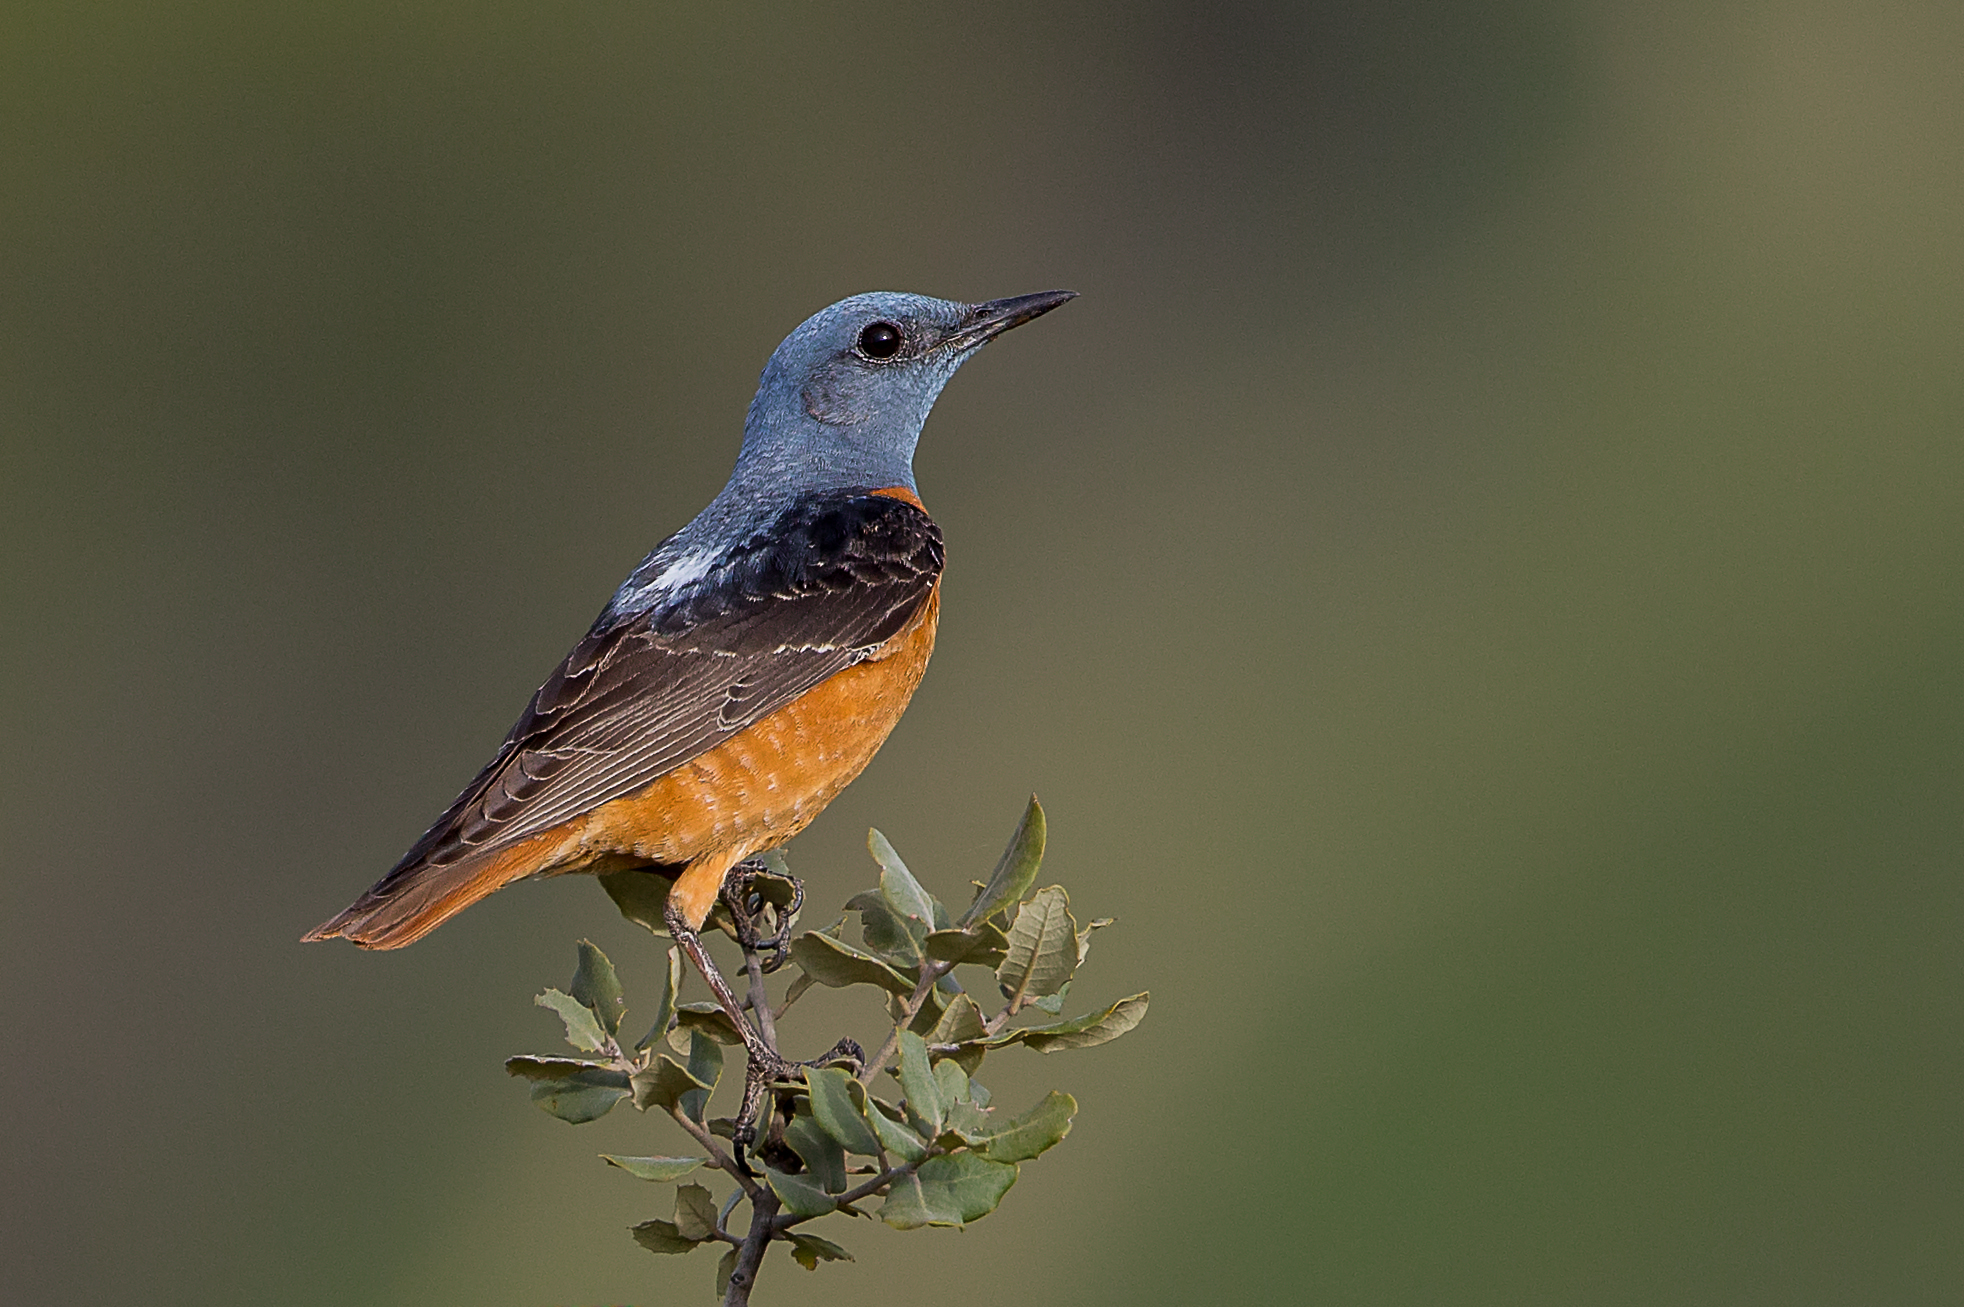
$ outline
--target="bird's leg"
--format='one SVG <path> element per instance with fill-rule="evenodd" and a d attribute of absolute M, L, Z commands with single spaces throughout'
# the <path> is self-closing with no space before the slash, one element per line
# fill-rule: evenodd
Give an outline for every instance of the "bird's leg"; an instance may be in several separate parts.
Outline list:
<path fill-rule="evenodd" d="M 777 931 L 767 938 L 760 933 L 758 923 L 763 917 L 765 902 L 763 896 L 751 890 L 752 882 L 761 874 L 772 874 L 762 862 L 752 860 L 736 865 L 725 877 L 719 894 L 730 913 L 738 942 L 748 952 L 768 954 L 762 963 L 762 971 L 767 975 L 779 969 L 786 962 L 793 920 L 803 904 L 802 881 L 795 877 L 783 876 L 792 886 L 792 901 L 787 905 L 777 908 Z"/>
<path fill-rule="evenodd" d="M 776 1059 L 776 1054 L 743 1011 L 743 1006 L 703 947 L 698 929 L 688 924 L 674 898 L 664 901 L 663 916 L 670 935 L 689 957 L 736 1028 L 751 1062 Z"/>
<path fill-rule="evenodd" d="M 746 1050 L 745 1091 L 733 1134 L 737 1163 L 747 1169 L 744 1153 L 747 1147 L 760 1138 L 756 1123 L 776 1081 L 792 1078 L 797 1071 L 844 1062 L 852 1064 L 856 1071 L 864 1066 L 864 1052 L 853 1039 L 842 1039 L 819 1059 L 799 1062 L 785 1060 L 745 1012 L 744 1007 L 703 947 L 698 929 L 688 924 L 672 897 L 664 903 L 663 915 L 670 934 L 694 964 L 736 1028 Z M 752 976 L 754 988 L 761 991 L 761 966 Z M 746 947 L 746 956 L 753 965 L 758 961 L 754 948 Z M 759 1003 L 760 1012 L 769 1012 L 767 1001 Z"/>

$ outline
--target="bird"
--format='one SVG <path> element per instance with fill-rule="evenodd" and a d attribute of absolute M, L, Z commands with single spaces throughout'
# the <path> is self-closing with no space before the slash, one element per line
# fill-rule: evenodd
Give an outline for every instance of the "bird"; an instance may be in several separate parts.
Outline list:
<path fill-rule="evenodd" d="M 816 313 L 791 332 L 770 356 L 748 410 L 739 454 L 726 486 L 685 526 L 659 543 L 625 579 L 588 630 L 533 696 L 491 760 L 384 877 L 303 940 L 347 939 L 366 949 L 402 948 L 502 887 L 528 877 L 650 869 L 672 878 L 663 913 L 677 939 L 700 932 L 735 869 L 797 835 L 866 767 L 896 724 L 923 676 L 937 635 L 944 543 L 916 488 L 913 457 L 929 411 L 956 370 L 988 342 L 1076 297 L 1059 290 L 973 303 L 895 292 L 858 293 Z"/>

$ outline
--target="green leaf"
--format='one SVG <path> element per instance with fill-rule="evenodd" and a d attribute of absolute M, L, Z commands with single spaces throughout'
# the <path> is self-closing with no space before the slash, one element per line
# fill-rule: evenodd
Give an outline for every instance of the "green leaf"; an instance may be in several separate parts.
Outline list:
<path fill-rule="evenodd" d="M 616 1072 L 603 1072 L 563 1081 L 539 1082 L 534 1084 L 531 1091 L 531 1100 L 548 1113 L 570 1124 L 584 1124 L 604 1116 L 629 1095 L 629 1090 L 601 1078 L 620 1074 Z"/>
<path fill-rule="evenodd" d="M 627 1074 L 604 1063 L 562 1058 L 513 1057 L 505 1063 L 508 1073 L 532 1081 L 531 1097 L 543 1110 L 571 1124 L 581 1124 L 600 1118 L 630 1094 Z"/>
<path fill-rule="evenodd" d="M 948 1104 L 936 1079 L 937 1072 L 930 1064 L 926 1043 L 919 1037 L 908 1030 L 899 1034 L 899 1061 L 898 1074 L 910 1116 L 915 1118 L 924 1136 L 931 1141 L 939 1135 L 946 1116 Z"/>
<path fill-rule="evenodd" d="M 816 1236 L 791 1231 L 788 1235 L 794 1259 L 807 1270 L 815 1270 L 820 1261 L 853 1261 L 852 1256 L 838 1244 Z"/>
<path fill-rule="evenodd" d="M 599 874 L 597 879 L 625 918 L 658 936 L 667 937 L 668 931 L 662 912 L 673 883 L 673 878 L 641 869 Z"/>
<path fill-rule="evenodd" d="M 1010 1033 L 1027 1046 L 1041 1053 L 1092 1047 L 1111 1041 L 1132 1030 L 1144 1019 L 1149 1003 L 1149 992 L 1143 992 L 1120 1000 L 1103 1011 L 1055 1024 L 1021 1029 Z"/>
<path fill-rule="evenodd" d="M 877 1136 L 888 1153 L 898 1156 L 904 1163 L 916 1162 L 926 1155 L 928 1143 L 906 1126 L 894 1120 L 878 1107 L 874 1105 L 867 1114 Z"/>
<path fill-rule="evenodd" d="M 632 1236 L 639 1245 L 652 1252 L 660 1254 L 683 1254 L 694 1250 L 699 1242 L 683 1238 L 672 1221 L 652 1220 L 631 1227 Z"/>
<path fill-rule="evenodd" d="M 1081 967 L 1087 956 L 1090 945 L 1090 937 L 1096 931 L 1116 923 L 1116 918 L 1107 917 L 1093 919 L 1077 934 L 1077 963 Z"/>
<path fill-rule="evenodd" d="M 916 983 L 883 961 L 830 936 L 814 932 L 807 932 L 797 937 L 791 948 L 791 957 L 803 971 L 819 983 L 832 987 L 844 987 L 856 984 L 872 984 L 899 995 L 911 995 Z"/>
<path fill-rule="evenodd" d="M 1018 1169 L 1015 1164 L 995 1162 L 966 1151 L 930 1159 L 915 1174 L 896 1179 L 880 1212 L 881 1219 L 896 1229 L 911 1229 L 926 1225 L 959 1226 L 981 1218 L 994 1210 L 1017 1177 Z"/>
<path fill-rule="evenodd" d="M 985 1041 L 974 1041 L 956 1045 L 952 1050 L 939 1052 L 934 1055 L 938 1060 L 943 1059 L 952 1061 L 968 1074 L 973 1075 L 983 1062 L 989 1047 Z"/>
<path fill-rule="evenodd" d="M 607 1062 L 561 1057 L 522 1055 L 507 1059 L 504 1065 L 508 1073 L 514 1076 L 536 1081 L 569 1078 L 583 1071 L 611 1069 L 611 1064 Z"/>
<path fill-rule="evenodd" d="M 977 1150 L 992 1161 L 1012 1163 L 1033 1159 L 1059 1142 L 1068 1134 L 1077 1108 L 1076 1100 L 1072 1096 L 1052 1091 L 1031 1111 L 1005 1124 L 983 1142 Z"/>
<path fill-rule="evenodd" d="M 631 1085 L 635 1107 L 645 1111 L 655 1107 L 664 1111 L 673 1110 L 687 1093 L 709 1090 L 712 1086 L 697 1080 L 687 1069 L 665 1054 L 655 1056 L 648 1069 L 632 1074 Z"/>
<path fill-rule="evenodd" d="M 952 999 L 932 1030 L 925 1038 L 928 1045 L 958 1044 L 987 1037 L 986 1023 L 977 1005 L 969 995 L 961 994 Z"/>
<path fill-rule="evenodd" d="M 1060 1015 L 1063 1008 L 1069 987 L 1069 981 L 1056 995 L 1040 997 L 1030 1000 L 1030 1005 L 1052 1016 Z"/>
<path fill-rule="evenodd" d="M 1010 949 L 996 972 L 1003 996 L 1009 1000 L 1013 1011 L 1032 998 L 1056 993 L 1071 977 L 1076 967 L 1076 927 L 1069 911 L 1068 895 L 1060 886 L 1045 887 L 1021 907 L 1008 934 Z"/>
<path fill-rule="evenodd" d="M 992 1161 L 965 1152 L 933 1158 L 918 1171 L 924 1189 L 938 1206 L 958 1212 L 962 1223 L 975 1221 L 993 1211 L 1018 1177 L 1018 1168 L 1013 1164 Z"/>
<path fill-rule="evenodd" d="M 1117 1038 L 1137 1026 L 1144 1016 L 1149 1002 L 1149 993 L 1141 993 L 1118 1001 L 1104 1010 L 1057 1023 L 1009 1029 L 985 1038 L 962 1041 L 953 1048 L 937 1047 L 934 1057 L 955 1060 L 972 1072 L 971 1060 L 978 1061 L 983 1051 L 1023 1043 L 1040 1052 L 1092 1047 Z M 932 1041 L 944 1046 L 947 1041 Z"/>
<path fill-rule="evenodd" d="M 778 1196 L 787 1210 L 801 1217 L 823 1216 L 837 1210 L 837 1201 L 809 1176 L 786 1174 L 765 1166 L 764 1175 L 770 1187 Z"/>
<path fill-rule="evenodd" d="M 1045 842 L 1045 821 L 1041 806 L 1033 795 L 1015 833 L 986 885 L 980 890 L 970 907 L 956 923 L 959 928 L 987 920 L 1014 903 L 1018 902 L 1034 883 L 1041 864 Z"/>
<path fill-rule="evenodd" d="M 876 829 L 869 829 L 868 849 L 881 868 L 880 891 L 887 903 L 898 915 L 912 923 L 923 937 L 934 928 L 933 900 L 918 883 L 885 836 Z"/>
<path fill-rule="evenodd" d="M 888 1190 L 879 1212 L 880 1218 L 895 1229 L 906 1230 L 919 1228 L 932 1224 L 960 1224 L 953 1214 L 938 1211 L 930 1206 L 922 1185 L 917 1174 L 908 1174 L 895 1180 Z"/>
<path fill-rule="evenodd" d="M 630 1095 L 628 1089 L 611 1081 L 620 1072 L 608 1071 L 586 1074 L 569 1080 L 534 1083 L 531 1092 L 531 1100 L 550 1114 L 570 1124 L 582 1124 L 601 1118 Z"/>
<path fill-rule="evenodd" d="M 934 1028 L 953 995 L 936 987 L 930 990 L 924 1001 L 906 1025 L 906 1029 L 917 1035 L 924 1036 Z M 898 1021 L 906 1002 L 899 995 L 888 995 L 889 1018 Z"/>
<path fill-rule="evenodd" d="M 878 891 L 864 891 L 847 902 L 847 910 L 860 912 L 862 938 L 867 952 L 898 968 L 917 968 L 922 961 L 921 941 L 926 932 L 898 914 Z"/>
<path fill-rule="evenodd" d="M 983 965 L 993 967 L 999 964 L 1007 952 L 1008 940 L 1002 931 L 986 920 L 961 929 L 939 930 L 926 935 L 923 948 L 927 956 L 939 961 Z"/>
<path fill-rule="evenodd" d="M 640 1179 L 658 1182 L 672 1181 L 704 1165 L 706 1159 L 690 1157 L 634 1157 L 601 1154 L 602 1159 Z"/>
<path fill-rule="evenodd" d="M 617 1032 L 625 1012 L 625 1003 L 622 988 L 615 969 L 605 954 L 588 940 L 578 941 L 578 965 L 571 989 L 572 997 L 593 1012 L 609 1035 Z"/>
<path fill-rule="evenodd" d="M 657 1006 L 655 1020 L 648 1033 L 635 1046 L 637 1051 L 652 1047 L 664 1037 L 674 1018 L 681 979 L 681 963 L 678 949 L 671 946 L 667 951 L 663 987 Z"/>
<path fill-rule="evenodd" d="M 731 1247 L 718 1262 L 716 1278 L 715 1296 L 720 1300 L 726 1296 L 736 1267 L 739 1249 Z"/>
<path fill-rule="evenodd" d="M 601 1051 L 607 1046 L 607 1037 L 594 1013 L 577 999 L 556 989 L 549 988 L 534 999 L 535 1005 L 550 1009 L 560 1016 L 565 1026 L 567 1040 L 575 1047 L 587 1051 Z"/>
<path fill-rule="evenodd" d="M 806 1071 L 814 1116 L 821 1127 L 846 1150 L 866 1156 L 878 1156 L 879 1143 L 865 1114 L 864 1087 L 842 1068 L 828 1067 Z"/>
<path fill-rule="evenodd" d="M 954 1104 L 950 1110 L 944 1133 L 954 1135 L 966 1143 L 973 1144 L 987 1138 L 993 1128 L 990 1116 L 971 1101 Z M 948 1064 L 953 1065 L 952 1059 Z"/>
<path fill-rule="evenodd" d="M 716 1230 L 717 1208 L 711 1192 L 703 1185 L 691 1183 L 677 1186 L 674 1224 L 682 1238 L 700 1241 L 712 1238 Z"/>
<path fill-rule="evenodd" d="M 684 1114 L 699 1123 L 704 1120 L 707 1103 L 721 1075 L 724 1059 L 721 1047 L 716 1041 L 698 1031 L 692 1031 L 690 1053 L 687 1069 L 690 1077 L 706 1088 L 689 1090 L 682 1095 L 679 1101 Z"/>
<path fill-rule="evenodd" d="M 844 1148 L 824 1130 L 808 1112 L 797 1114 L 783 1129 L 784 1141 L 802 1160 L 810 1177 L 829 1193 L 841 1193 L 848 1187 Z"/>
<path fill-rule="evenodd" d="M 678 1005 L 674 1013 L 680 1028 L 702 1033 L 722 1046 L 742 1044 L 742 1036 L 720 1004 L 715 1002 L 698 1002 Z"/>
<path fill-rule="evenodd" d="M 940 1100 L 944 1108 L 944 1115 L 958 1104 L 971 1101 L 968 1077 L 958 1065 L 944 1061 L 933 1065 L 933 1072 Z"/>

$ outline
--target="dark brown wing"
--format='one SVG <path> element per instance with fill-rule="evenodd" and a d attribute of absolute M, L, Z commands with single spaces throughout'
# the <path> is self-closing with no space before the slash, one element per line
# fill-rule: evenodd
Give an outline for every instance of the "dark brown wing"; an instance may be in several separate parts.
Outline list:
<path fill-rule="evenodd" d="M 940 531 L 922 510 L 899 499 L 857 491 L 806 498 L 717 559 L 704 576 L 640 611 L 620 612 L 618 599 L 534 696 L 496 757 L 374 890 L 421 869 L 475 857 L 539 833 L 651 783 L 867 655 L 906 626 L 937 580 L 944 560 Z"/>

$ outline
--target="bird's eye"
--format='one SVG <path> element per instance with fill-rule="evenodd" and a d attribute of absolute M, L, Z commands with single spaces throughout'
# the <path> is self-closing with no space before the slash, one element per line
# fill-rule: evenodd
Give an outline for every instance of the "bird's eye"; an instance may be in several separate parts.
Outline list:
<path fill-rule="evenodd" d="M 899 328 L 890 322 L 880 321 L 871 324 L 862 330 L 857 341 L 859 352 L 871 359 L 882 360 L 891 358 L 899 352 L 903 338 Z"/>

